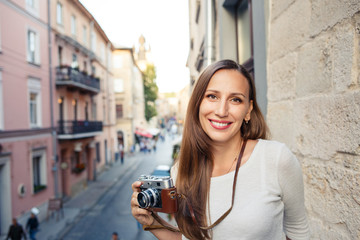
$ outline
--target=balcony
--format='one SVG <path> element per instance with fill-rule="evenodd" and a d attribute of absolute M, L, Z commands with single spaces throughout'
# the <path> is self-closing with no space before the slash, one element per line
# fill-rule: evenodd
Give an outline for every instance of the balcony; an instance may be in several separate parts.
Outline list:
<path fill-rule="evenodd" d="M 86 121 L 64 120 L 59 120 L 58 123 L 58 139 L 63 140 L 77 139 L 93 137 L 101 133 L 102 131 L 103 125 L 101 121 Z"/>
<path fill-rule="evenodd" d="M 76 89 L 83 92 L 88 92 L 91 94 L 95 94 L 99 93 L 100 89 L 100 80 L 101 79 L 90 76 L 87 74 L 69 66 L 60 66 L 56 67 L 56 86 L 65 86 L 71 89 Z"/>

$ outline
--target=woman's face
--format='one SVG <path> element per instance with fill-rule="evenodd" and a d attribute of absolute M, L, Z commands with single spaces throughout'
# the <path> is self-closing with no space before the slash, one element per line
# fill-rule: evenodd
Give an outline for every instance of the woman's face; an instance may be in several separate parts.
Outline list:
<path fill-rule="evenodd" d="M 200 105 L 199 112 L 199 117 L 202 128 L 214 142 L 222 143 L 226 143 L 233 140 L 238 140 L 239 136 L 240 128 L 244 120 L 250 120 L 250 113 L 252 110 L 252 101 L 249 101 L 249 86 L 248 82 L 244 76 L 236 70 L 223 69 L 216 72 L 212 77 L 208 85 L 203 99 Z"/>

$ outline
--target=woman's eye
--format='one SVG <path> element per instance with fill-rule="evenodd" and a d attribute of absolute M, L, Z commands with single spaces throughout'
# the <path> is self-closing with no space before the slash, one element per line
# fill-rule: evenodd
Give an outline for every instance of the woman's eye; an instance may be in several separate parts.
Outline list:
<path fill-rule="evenodd" d="M 216 96 L 212 94 L 208 94 L 207 97 L 208 98 L 212 99 L 216 99 Z"/>
<path fill-rule="evenodd" d="M 232 101 L 234 102 L 241 103 L 243 101 L 239 98 L 233 98 Z"/>

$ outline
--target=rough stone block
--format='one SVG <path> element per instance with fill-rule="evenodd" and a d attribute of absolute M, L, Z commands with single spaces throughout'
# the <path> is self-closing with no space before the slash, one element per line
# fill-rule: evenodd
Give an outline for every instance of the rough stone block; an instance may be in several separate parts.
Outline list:
<path fill-rule="evenodd" d="M 296 1 L 294 0 L 278 0 L 276 1 L 271 1 L 271 18 L 272 20 L 276 18 L 283 12 L 292 4 Z"/>
<path fill-rule="evenodd" d="M 279 59 L 269 65 L 268 78 L 268 91 L 267 95 L 269 101 L 276 101 L 289 99 L 293 99 L 295 96 L 295 85 L 297 65 L 297 53 L 290 53 Z"/>
<path fill-rule="evenodd" d="M 317 39 L 302 46 L 299 52 L 298 59 L 298 69 L 296 77 L 296 93 L 298 97 L 301 97 L 311 95 L 315 93 L 319 93 L 330 92 L 332 85 L 332 68 L 331 45 L 331 40 L 329 35 L 324 35 L 326 36 L 318 37 Z"/>
<path fill-rule="evenodd" d="M 318 96 L 296 100 L 294 104 L 294 133 L 296 140 L 297 151 L 303 155 L 310 156 L 321 159 L 328 160 L 335 156 L 336 152 L 343 152 L 351 154 L 360 154 L 360 102 L 360 91 L 343 94 Z"/>
<path fill-rule="evenodd" d="M 293 105 L 291 101 L 284 101 L 278 102 L 269 103 L 268 106 L 267 122 L 268 122 L 271 135 L 271 139 L 277 140 L 281 142 L 286 143 L 289 148 L 293 150 L 294 146 L 294 136 L 293 131 L 294 133 L 293 109 Z"/>
<path fill-rule="evenodd" d="M 310 22 L 311 29 L 310 31 L 312 36 L 316 35 L 323 31 L 332 27 L 343 19 L 352 17 L 355 13 L 359 11 L 360 7 L 360 1 L 356 0 L 313 0 L 311 8 L 311 24 Z"/>
<path fill-rule="evenodd" d="M 310 24 L 311 5 L 309 0 L 304 0 L 302 1 L 296 1 L 291 5 L 276 19 L 272 22 L 271 26 L 271 30 L 269 33 L 269 60 L 270 62 L 283 56 L 289 52 L 294 50 L 298 47 L 302 45 L 308 40 Z"/>
<path fill-rule="evenodd" d="M 355 45 L 354 47 L 355 39 L 354 37 L 355 29 L 348 20 L 345 24 L 341 24 L 334 28 L 333 40 L 333 80 L 335 91 L 341 92 L 346 90 L 350 88 L 355 85 L 356 78 L 355 75 L 355 71 L 353 71 L 353 62 L 355 62 L 354 56 L 355 52 Z M 354 73 L 354 77 L 352 76 Z"/>

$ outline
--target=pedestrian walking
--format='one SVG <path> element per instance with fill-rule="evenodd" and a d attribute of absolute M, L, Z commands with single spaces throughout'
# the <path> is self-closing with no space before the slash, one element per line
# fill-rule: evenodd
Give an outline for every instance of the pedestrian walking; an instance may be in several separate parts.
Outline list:
<path fill-rule="evenodd" d="M 122 142 L 120 142 L 119 147 L 119 155 L 120 153 L 121 164 L 125 163 L 124 162 L 124 147 Z"/>
<path fill-rule="evenodd" d="M 38 220 L 35 214 L 33 213 L 31 213 L 31 215 L 27 222 L 26 226 L 26 230 L 28 231 L 30 239 L 32 240 L 36 240 L 36 233 L 38 232 L 38 228 L 39 224 Z"/>
<path fill-rule="evenodd" d="M 6 240 L 10 239 L 13 240 L 21 240 L 23 236 L 25 240 L 26 238 L 27 240 L 25 232 L 22 226 L 18 223 L 16 218 L 13 218 L 12 220 L 12 224 L 9 228 L 9 229 Z"/>
<path fill-rule="evenodd" d="M 118 233 L 117 232 L 113 232 L 111 240 L 119 240 Z"/>
<path fill-rule="evenodd" d="M 188 106 L 179 156 L 171 170 L 171 175 L 177 190 L 173 195 L 177 197 L 176 227 L 166 223 L 151 208 L 145 209 L 139 207 L 138 196 L 142 182 L 138 180 L 132 184 L 133 194 L 131 202 L 132 213 L 136 220 L 140 222 L 145 230 L 149 230 L 159 239 L 195 239 L 199 240 L 212 239 L 286 239 L 309 239 L 309 229 L 304 202 L 304 187 L 301 166 L 296 157 L 285 144 L 272 140 L 268 140 L 268 127 L 257 103 L 255 85 L 250 73 L 241 65 L 231 60 L 221 60 L 210 65 L 202 72 L 194 87 Z"/>

